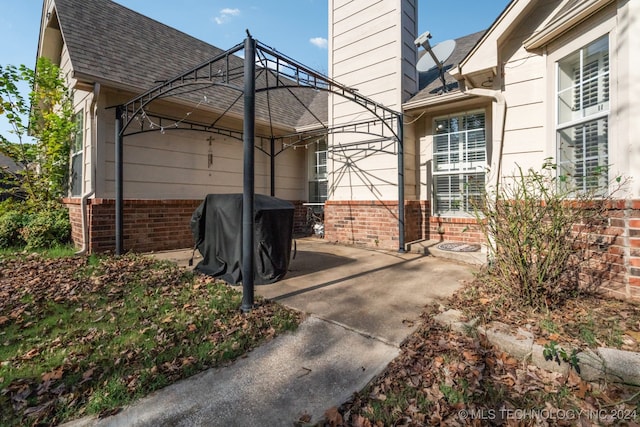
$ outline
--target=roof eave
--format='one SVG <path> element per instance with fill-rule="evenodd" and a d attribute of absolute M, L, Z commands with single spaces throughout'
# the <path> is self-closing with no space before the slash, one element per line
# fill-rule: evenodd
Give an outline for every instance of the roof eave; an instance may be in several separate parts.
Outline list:
<path fill-rule="evenodd" d="M 402 106 L 403 111 L 407 111 L 426 108 L 432 106 L 436 106 L 442 104 L 468 99 L 473 97 L 461 91 L 456 91 L 454 92 L 448 92 L 441 95 L 425 98 L 404 103 Z"/>
<path fill-rule="evenodd" d="M 550 24 L 524 41 L 523 45 L 526 50 L 533 50 L 538 49 L 548 44 L 563 34 L 568 30 L 597 12 L 609 4 L 616 0 L 586 0 L 580 3 L 566 14 Z"/>
<path fill-rule="evenodd" d="M 476 44 L 459 64 L 459 68 L 463 69 L 474 55 L 480 50 L 487 40 L 491 38 L 494 32 L 498 31 L 498 28 L 504 25 L 509 26 L 507 19 L 510 16 L 515 13 L 516 17 L 526 6 L 525 1 L 521 0 L 511 0 L 510 2 L 502 12 L 496 19 Z"/>

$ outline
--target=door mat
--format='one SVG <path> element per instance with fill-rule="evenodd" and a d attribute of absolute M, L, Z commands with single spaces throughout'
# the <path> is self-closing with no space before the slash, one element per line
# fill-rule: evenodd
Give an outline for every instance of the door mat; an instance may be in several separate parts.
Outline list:
<path fill-rule="evenodd" d="M 458 242 L 448 242 L 446 243 L 442 243 L 437 246 L 438 249 L 446 251 L 457 252 L 478 252 L 481 248 L 480 244 L 473 244 Z"/>

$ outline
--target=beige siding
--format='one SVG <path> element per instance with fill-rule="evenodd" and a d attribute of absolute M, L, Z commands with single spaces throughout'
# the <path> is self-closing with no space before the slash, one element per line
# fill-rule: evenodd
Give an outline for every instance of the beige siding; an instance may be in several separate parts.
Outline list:
<path fill-rule="evenodd" d="M 640 27 L 637 14 L 640 10 L 636 1 L 627 2 L 621 1 L 610 5 L 561 36 L 547 47 L 548 57 L 547 71 L 549 76 L 554 76 L 557 61 L 604 35 L 609 35 L 610 107 L 608 130 L 608 160 L 611 180 L 614 176 L 632 177 L 628 190 L 628 196 L 636 198 L 640 195 L 640 185 L 635 178 L 640 172 L 638 152 L 638 137 L 640 130 L 637 119 L 639 86 L 638 81 L 640 60 L 636 42 L 636 49 L 631 49 Z M 552 107 L 548 113 L 549 128 L 546 134 L 549 145 L 549 152 L 555 156 L 555 90 L 551 82 L 547 87 L 547 95 Z"/>
<path fill-rule="evenodd" d="M 350 87 L 357 88 L 359 93 L 397 111 L 401 110 L 402 102 L 416 90 L 416 73 L 414 68 L 416 51 L 413 41 L 416 35 L 417 2 L 410 0 L 381 0 L 377 1 L 355 0 L 329 0 L 329 71 L 330 77 Z M 330 200 L 395 200 L 398 196 L 398 172 L 397 147 L 395 143 L 372 143 L 366 142 L 379 137 L 351 133 L 330 136 L 329 178 Z M 330 125 L 337 125 L 374 119 L 374 115 L 353 102 L 335 95 L 330 97 L 329 104 Z M 412 197 L 416 195 L 415 182 L 416 168 L 415 149 L 408 149 L 405 161 L 409 172 L 406 184 Z M 391 135 L 387 129 L 384 135 Z"/>
<path fill-rule="evenodd" d="M 634 198 L 640 198 L 640 147 L 640 98 L 640 2 L 636 1 L 620 2 L 621 6 L 618 10 L 621 22 L 620 29 L 617 33 L 617 50 L 619 54 L 617 63 L 618 77 L 618 84 L 615 92 L 619 100 L 617 110 L 618 118 L 618 140 L 614 142 L 620 149 L 619 162 L 626 175 L 634 178 L 630 184 L 629 191 Z"/>
<path fill-rule="evenodd" d="M 238 193 L 243 191 L 243 141 L 216 135 L 212 144 L 213 164 L 208 168 L 209 138 L 213 134 L 191 131 L 148 132 L 124 137 L 124 198 L 137 199 L 199 199 L 211 193 Z M 128 97 L 105 91 L 101 97 L 99 108 L 101 116 L 98 126 L 97 178 L 95 198 L 113 198 L 115 194 L 115 109 L 104 110 L 104 107 L 120 104 Z M 288 200 L 306 200 L 306 171 L 305 166 L 306 150 L 287 149 L 276 157 L 276 196 Z M 257 193 L 270 194 L 270 173 L 269 156 L 256 149 L 255 158 L 255 184 Z M 278 144 L 277 150 L 283 148 Z"/>
<path fill-rule="evenodd" d="M 539 170 L 543 163 L 544 158 L 549 156 L 545 136 L 547 110 L 551 106 L 546 98 L 546 57 L 539 52 L 528 52 L 522 46 L 523 40 L 530 36 L 538 24 L 545 20 L 550 7 L 549 1 L 541 1 L 536 7 L 528 9 L 526 19 L 521 19 L 519 23 L 510 25 L 511 29 L 507 37 L 500 38 L 498 55 L 502 63 L 502 83 L 504 87 L 504 94 L 508 109 L 506 116 L 500 170 L 502 176 L 512 176 L 520 167 L 524 170 L 531 168 Z"/>
<path fill-rule="evenodd" d="M 125 198 L 142 199 L 197 199 L 211 193 L 237 193 L 243 191 L 243 146 L 241 141 L 216 136 L 212 146 L 213 164 L 208 168 L 209 134 L 179 131 L 168 131 L 164 134 L 157 132 L 125 137 L 124 144 L 124 188 Z M 301 200 L 305 198 L 304 152 L 300 150 L 288 150 L 276 158 L 276 196 L 284 199 Z M 262 152 L 256 150 L 255 177 L 256 193 L 270 194 L 270 181 L 269 158 Z M 105 156 L 102 162 L 105 170 L 103 197 L 108 198 L 114 197 L 115 180 L 114 145 L 112 141 L 105 144 Z"/>

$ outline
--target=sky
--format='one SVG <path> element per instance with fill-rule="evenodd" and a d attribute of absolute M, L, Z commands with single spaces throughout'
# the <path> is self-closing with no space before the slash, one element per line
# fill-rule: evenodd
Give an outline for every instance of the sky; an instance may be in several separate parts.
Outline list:
<path fill-rule="evenodd" d="M 254 38 L 305 65 L 322 73 L 327 74 L 328 0 L 181 0 L 114 0 L 129 8 L 225 50 L 243 41 L 248 30 Z M 418 0 L 418 35 L 428 30 L 432 35 L 431 44 L 473 33 L 488 28 L 511 0 Z M 35 64 L 42 5 L 42 0 L 0 0 L 0 66 L 25 64 L 32 68 Z M 0 116 L 0 134 L 5 135 L 9 128 L 4 118 Z"/>

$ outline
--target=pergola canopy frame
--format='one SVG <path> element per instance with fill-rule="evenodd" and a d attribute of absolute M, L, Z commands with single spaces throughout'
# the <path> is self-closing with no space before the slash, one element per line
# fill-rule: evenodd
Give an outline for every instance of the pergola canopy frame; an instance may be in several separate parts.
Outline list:
<path fill-rule="evenodd" d="M 124 137 L 150 131 L 188 130 L 212 133 L 243 140 L 244 148 L 243 210 L 243 311 L 250 311 L 253 305 L 253 287 L 254 265 L 253 244 L 254 150 L 257 148 L 271 157 L 271 191 L 274 196 L 274 158 L 288 148 L 307 144 L 310 139 L 337 133 L 362 133 L 377 137 L 369 141 L 354 142 L 354 147 L 391 140 L 397 144 L 395 153 L 398 159 L 398 207 L 399 251 L 404 252 L 404 180 L 403 119 L 402 114 L 359 94 L 357 90 L 341 84 L 256 41 L 247 30 L 247 38 L 241 43 L 205 62 L 173 78 L 163 82 L 126 103 L 116 107 L 115 141 L 116 233 L 116 255 L 124 253 L 123 242 L 123 166 L 124 162 L 123 153 Z M 208 125 L 184 119 L 176 120 L 161 114 L 148 112 L 144 109 L 155 100 L 170 97 L 184 97 L 192 93 L 215 87 L 227 88 L 237 92 L 238 96 L 214 122 Z M 326 91 L 352 101 L 370 112 L 375 119 L 327 127 L 292 90 L 299 88 Z M 321 125 L 321 129 L 281 136 L 274 136 L 268 92 L 275 89 L 288 91 Z M 268 117 L 272 135 L 255 135 L 256 110 L 255 94 L 267 91 Z M 217 126 L 217 122 L 243 98 L 243 132 Z M 271 150 L 269 154 L 260 147 L 255 147 L 255 138 L 269 141 Z M 161 122 L 145 129 L 144 118 L 152 116 Z M 133 122 L 141 117 L 140 129 L 127 132 Z M 275 140 L 282 140 L 282 150 L 275 152 Z M 264 78 L 265 85 L 259 86 L 255 83 L 258 77 Z M 244 49 L 244 60 L 234 55 Z M 172 123 L 166 127 L 161 124 L 164 119 Z"/>

